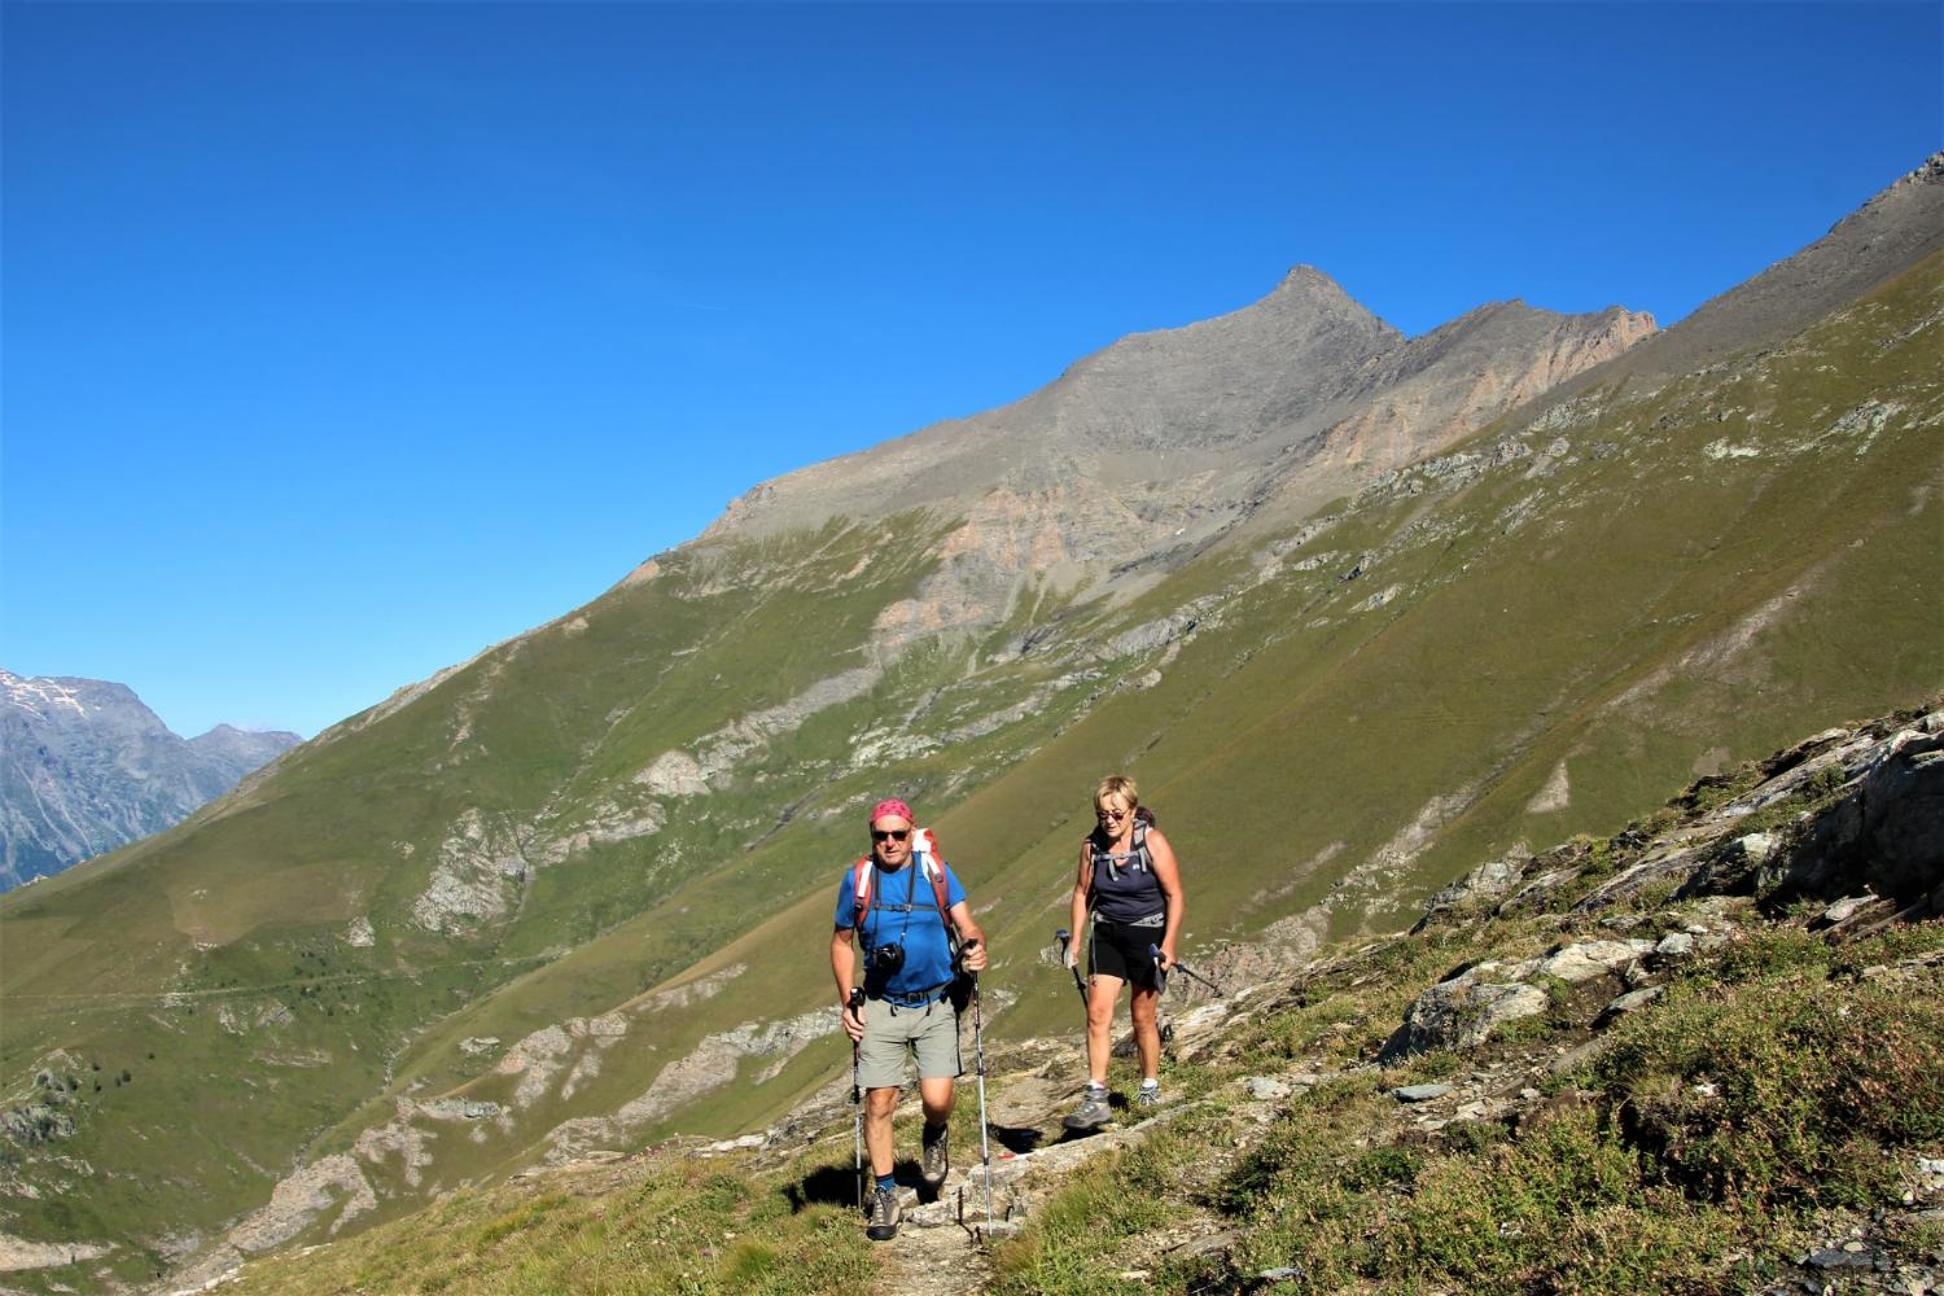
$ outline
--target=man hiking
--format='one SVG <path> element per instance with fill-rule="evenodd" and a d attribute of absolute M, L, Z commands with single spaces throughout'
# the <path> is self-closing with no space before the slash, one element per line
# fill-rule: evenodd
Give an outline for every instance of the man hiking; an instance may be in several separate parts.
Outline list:
<path fill-rule="evenodd" d="M 908 1054 L 916 1058 L 923 1111 L 922 1174 L 930 1190 L 939 1190 L 949 1170 L 948 1121 L 955 1102 L 955 1079 L 961 1072 L 958 1019 L 952 992 L 960 971 L 979 972 L 988 965 L 984 934 L 972 916 L 963 886 L 944 863 L 928 830 L 917 830 L 911 808 L 899 799 L 878 802 L 869 816 L 871 851 L 846 873 L 837 895 L 831 961 L 845 1029 L 857 1046 L 858 1081 L 864 1089 L 864 1129 L 875 1190 L 870 1196 L 867 1235 L 876 1242 L 893 1239 L 901 1219 L 894 1175 L 892 1119 L 906 1075 Z M 864 990 L 862 1004 L 852 1007 L 853 988 Z"/>

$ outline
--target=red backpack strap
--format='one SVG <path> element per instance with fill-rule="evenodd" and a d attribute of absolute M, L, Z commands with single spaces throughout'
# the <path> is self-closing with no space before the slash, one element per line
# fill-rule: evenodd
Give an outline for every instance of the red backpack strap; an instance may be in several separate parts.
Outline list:
<path fill-rule="evenodd" d="M 873 873 L 871 857 L 865 856 L 855 862 L 853 874 L 854 916 L 853 928 L 861 932 L 873 898 L 871 879 Z"/>
<path fill-rule="evenodd" d="M 914 854 L 920 855 L 920 863 L 932 887 L 936 904 L 949 939 L 956 940 L 955 930 L 949 915 L 950 903 L 945 863 L 940 852 L 935 834 L 929 829 L 919 829 L 914 831 Z"/>

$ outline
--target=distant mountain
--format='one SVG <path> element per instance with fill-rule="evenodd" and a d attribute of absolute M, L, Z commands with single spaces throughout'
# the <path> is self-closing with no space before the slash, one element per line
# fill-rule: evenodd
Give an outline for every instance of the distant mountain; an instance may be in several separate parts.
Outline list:
<path fill-rule="evenodd" d="M 302 739 L 290 732 L 250 732 L 224 724 L 188 741 L 177 736 L 127 687 L 119 683 L 71 677 L 22 677 L 0 669 L 0 890 L 6 890 L 177 824 Z"/>
<path fill-rule="evenodd" d="M 0 900 L 0 1233 L 44 1260 L 7 1281 L 38 1294 L 126 1290 L 166 1270 L 179 1288 L 261 1253 L 387 1222 L 460 1187 L 691 1133 L 729 1134 L 768 1124 L 845 1071 L 827 966 L 832 893 L 874 798 L 902 794 L 940 836 L 990 936 L 987 1027 L 1013 1038 L 1072 1029 L 1072 989 L 1046 953 L 1101 774 L 1133 773 L 1177 844 L 1191 900 L 1183 951 L 1193 960 L 1249 945 L 1263 977 L 1302 965 L 1324 942 L 1407 926 L 1439 889 L 1477 866 L 1559 840 L 1609 838 L 1682 786 L 1831 725 L 1944 693 L 1944 374 L 1935 361 L 1944 305 L 1944 170 L 1930 164 L 1809 249 L 1664 332 L 1624 309 L 1568 317 L 1499 302 L 1407 339 L 1307 267 L 1229 316 L 1119 340 L 1020 401 L 759 485 L 703 536 L 643 563 L 600 598 L 413 687 L 308 742 L 183 825 Z"/>

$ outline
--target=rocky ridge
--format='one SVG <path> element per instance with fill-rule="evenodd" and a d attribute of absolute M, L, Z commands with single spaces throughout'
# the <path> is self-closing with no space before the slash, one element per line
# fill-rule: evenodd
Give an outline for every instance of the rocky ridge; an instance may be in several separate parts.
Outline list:
<path fill-rule="evenodd" d="M 928 628 L 967 630 L 995 624 L 1012 610 L 1028 572 L 1069 586 L 1105 580 L 1108 590 L 1131 589 L 1244 519 L 1262 513 L 1286 520 L 1383 472 L 1444 448 L 1563 380 L 1624 352 L 1656 330 L 1650 316 L 1617 308 L 1569 317 L 1511 302 L 1484 306 L 1421 337 L 1408 339 L 1351 299 L 1333 279 L 1300 265 L 1266 299 L 1234 313 L 1177 329 L 1132 335 L 1076 363 L 1049 386 L 999 410 L 948 423 L 761 484 L 731 504 L 702 542 L 760 535 L 837 516 L 869 517 L 922 505 L 965 519 L 919 600 L 930 608 L 959 608 Z"/>
<path fill-rule="evenodd" d="M 123 684 L 68 677 L 23 677 L 0 669 L 0 871 L 0 891 L 52 873 L 178 823 L 302 740 L 294 733 L 245 731 L 224 724 L 190 740 L 179 738 Z"/>

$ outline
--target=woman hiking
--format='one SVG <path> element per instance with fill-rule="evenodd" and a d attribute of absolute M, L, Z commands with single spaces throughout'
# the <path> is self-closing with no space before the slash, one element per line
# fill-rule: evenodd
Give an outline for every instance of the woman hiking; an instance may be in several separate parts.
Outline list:
<path fill-rule="evenodd" d="M 1107 1080 L 1113 1016 L 1122 985 L 1132 982 L 1131 1014 L 1142 1079 L 1135 1104 L 1148 1107 L 1160 1103 L 1158 1070 L 1161 1048 L 1158 1013 L 1162 974 L 1176 962 L 1176 944 L 1186 910 L 1175 852 L 1139 801 L 1135 780 L 1114 774 L 1100 781 L 1093 795 L 1097 826 L 1081 844 L 1077 879 L 1071 901 L 1071 928 L 1077 937 L 1067 946 L 1067 967 L 1078 967 L 1078 935 L 1090 913 L 1093 923 L 1088 944 L 1087 1035 L 1088 1088 L 1078 1108 L 1063 1120 L 1068 1129 L 1091 1130 L 1110 1121 Z M 1159 945 L 1158 959 L 1149 951 Z"/>

